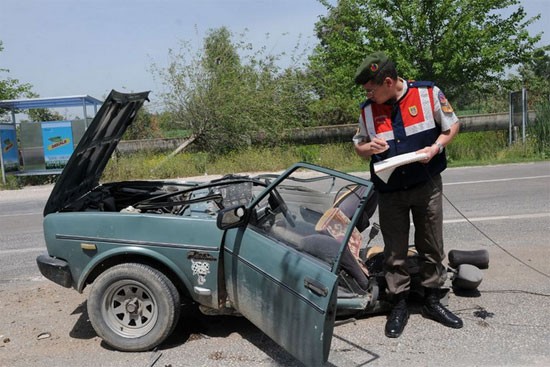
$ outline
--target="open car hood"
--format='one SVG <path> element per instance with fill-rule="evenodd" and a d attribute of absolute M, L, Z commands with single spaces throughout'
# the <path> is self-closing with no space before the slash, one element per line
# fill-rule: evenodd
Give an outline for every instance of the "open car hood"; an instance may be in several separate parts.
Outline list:
<path fill-rule="evenodd" d="M 107 163 L 126 129 L 135 120 L 138 111 L 146 100 L 148 101 L 148 92 L 126 94 L 112 90 L 81 139 L 58 179 L 50 195 L 43 212 L 44 216 L 53 212 L 60 211 L 74 200 L 85 194 L 97 186 Z"/>

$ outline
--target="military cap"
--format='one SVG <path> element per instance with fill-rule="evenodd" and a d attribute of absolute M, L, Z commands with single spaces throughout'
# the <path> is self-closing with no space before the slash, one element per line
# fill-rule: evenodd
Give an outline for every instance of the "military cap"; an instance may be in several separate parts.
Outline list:
<path fill-rule="evenodd" d="M 385 65 L 388 61 L 388 59 L 384 52 L 378 51 L 367 56 L 362 63 L 357 69 L 355 75 L 354 80 L 356 84 L 362 85 L 375 78 L 378 73 Z"/>

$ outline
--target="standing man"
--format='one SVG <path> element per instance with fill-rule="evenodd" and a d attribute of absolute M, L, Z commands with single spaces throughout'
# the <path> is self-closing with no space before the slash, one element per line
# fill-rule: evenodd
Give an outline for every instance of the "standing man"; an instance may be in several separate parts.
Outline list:
<path fill-rule="evenodd" d="M 409 82 L 399 77 L 394 63 L 381 51 L 367 56 L 356 72 L 355 83 L 362 86 L 366 92 L 367 100 L 362 104 L 357 133 L 353 138 L 356 152 L 359 156 L 370 159 L 371 178 L 379 195 L 379 219 L 384 241 L 385 271 L 389 297 L 394 305 L 385 326 L 385 335 L 393 339 L 400 336 L 409 318 L 407 303 L 411 280 L 406 264 L 409 241 L 410 212 L 415 226 L 414 242 L 416 249 L 424 260 L 420 270 L 425 299 L 422 311 L 423 316 L 434 320 L 448 327 L 459 328 L 463 326 L 462 320 L 441 304 L 439 290 L 446 278 L 446 270 L 442 262 L 445 258 L 442 229 L 442 183 L 440 174 L 446 167 L 445 146 L 450 143 L 459 130 L 458 119 L 442 91 L 431 82 Z M 374 173 L 373 163 L 408 152 L 426 153 L 427 157 L 420 162 L 412 163 L 396 168 L 386 183 Z"/>

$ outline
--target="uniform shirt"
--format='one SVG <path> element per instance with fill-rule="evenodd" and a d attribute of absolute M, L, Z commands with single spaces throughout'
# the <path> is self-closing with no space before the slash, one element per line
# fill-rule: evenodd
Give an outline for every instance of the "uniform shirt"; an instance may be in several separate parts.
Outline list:
<path fill-rule="evenodd" d="M 433 112 L 432 117 L 434 122 L 440 126 L 441 131 L 448 131 L 454 123 L 458 122 L 458 119 L 453 110 L 450 104 L 441 90 L 433 84 L 431 101 L 433 99 Z M 362 107 L 363 111 L 359 117 L 357 132 L 353 138 L 354 143 L 363 142 L 368 142 L 377 134 L 372 130 L 370 135 L 367 129 L 367 124 L 365 120 L 369 118 L 370 115 L 364 111 L 364 103 Z M 401 98 L 396 102 L 399 102 L 408 92 L 410 82 L 403 80 L 404 89 Z"/>
<path fill-rule="evenodd" d="M 415 151 L 433 145 L 441 132 L 450 129 L 458 120 L 451 106 L 440 89 L 431 82 L 408 82 L 403 80 L 403 92 L 399 99 L 393 104 L 375 104 L 368 100 L 363 104 L 356 134 L 353 139 L 356 144 L 361 141 L 368 142 L 374 137 L 384 138 L 390 147 L 385 152 L 371 156 L 371 178 L 380 192 L 387 192 L 407 189 L 425 181 L 446 168 L 446 159 L 444 153 L 436 156 L 426 165 L 419 163 L 412 163 L 401 167 L 394 172 L 387 183 L 382 182 L 374 173 L 373 163 L 394 156 Z"/>

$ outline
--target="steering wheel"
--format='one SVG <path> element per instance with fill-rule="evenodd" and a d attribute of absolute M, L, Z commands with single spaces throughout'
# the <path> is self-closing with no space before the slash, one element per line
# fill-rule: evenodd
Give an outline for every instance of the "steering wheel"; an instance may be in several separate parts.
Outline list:
<path fill-rule="evenodd" d="M 273 210 L 280 210 L 284 217 L 290 225 L 291 227 L 295 227 L 296 226 L 293 215 L 292 214 L 288 208 L 288 207 L 282 197 L 275 188 L 271 193 L 271 194 L 276 202 L 276 206 Z"/>

